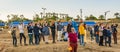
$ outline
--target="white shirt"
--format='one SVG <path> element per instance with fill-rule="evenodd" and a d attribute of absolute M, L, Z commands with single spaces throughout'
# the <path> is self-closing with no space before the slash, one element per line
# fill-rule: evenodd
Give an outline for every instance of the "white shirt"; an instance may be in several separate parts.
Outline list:
<path fill-rule="evenodd" d="M 19 30 L 20 33 L 24 33 L 24 26 L 22 25 L 20 25 L 18 26 Z"/>

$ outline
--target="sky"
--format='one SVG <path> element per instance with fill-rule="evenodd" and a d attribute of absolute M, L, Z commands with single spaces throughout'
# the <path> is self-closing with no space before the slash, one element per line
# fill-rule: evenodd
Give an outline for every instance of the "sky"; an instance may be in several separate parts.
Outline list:
<path fill-rule="evenodd" d="M 7 15 L 14 14 L 16 14 L 21 15 L 19 14 L 24 14 L 25 17 L 31 19 L 33 19 L 33 15 L 35 15 L 35 13 L 40 14 L 40 12 L 43 12 L 42 8 L 46 8 L 47 9 L 46 12 L 51 12 L 62 13 L 69 14 L 69 16 L 71 16 L 75 18 L 76 18 L 77 15 L 80 15 L 80 9 L 84 10 L 83 11 L 83 17 L 88 16 L 92 14 L 97 17 L 100 15 L 104 15 L 105 10 L 106 11 L 111 11 L 107 14 L 107 18 L 110 18 L 115 17 L 114 14 L 115 13 L 117 12 L 120 13 L 120 5 L 119 7 L 120 3 L 119 4 L 120 0 L 0 0 L 0 20 L 8 21 L 7 20 Z"/>

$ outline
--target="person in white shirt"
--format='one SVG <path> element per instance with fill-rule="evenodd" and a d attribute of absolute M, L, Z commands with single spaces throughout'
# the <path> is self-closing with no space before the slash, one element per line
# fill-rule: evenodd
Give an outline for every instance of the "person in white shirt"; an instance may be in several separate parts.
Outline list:
<path fill-rule="evenodd" d="M 24 26 L 21 22 L 18 26 L 20 35 L 20 44 L 22 47 L 22 38 L 24 38 L 24 45 L 28 45 L 26 43 L 26 38 L 24 34 Z"/>

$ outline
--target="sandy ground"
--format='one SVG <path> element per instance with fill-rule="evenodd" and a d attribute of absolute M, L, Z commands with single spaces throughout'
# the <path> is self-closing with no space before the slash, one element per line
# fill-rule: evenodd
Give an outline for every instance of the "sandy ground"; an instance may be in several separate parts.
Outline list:
<path fill-rule="evenodd" d="M 18 47 L 13 47 L 12 42 L 11 36 L 8 32 L 8 30 L 2 30 L 4 31 L 0 32 L 0 52 L 69 52 L 67 48 L 68 48 L 68 43 L 66 42 L 57 42 L 56 44 L 52 44 L 52 41 L 50 41 L 50 44 L 46 44 L 42 41 L 41 40 L 40 45 L 35 45 L 21 46 L 19 44 L 19 35 L 17 35 L 18 39 Z M 85 47 L 79 45 L 79 42 L 78 45 L 78 52 L 119 52 L 120 50 L 120 32 L 118 34 L 118 44 L 117 45 L 113 44 L 113 40 L 112 43 L 112 47 L 100 46 L 99 46 L 94 42 L 96 41 L 93 42 L 92 43 L 88 37 L 88 41 Z M 28 44 L 28 37 L 26 33 L 27 41 Z M 118 31 L 120 31 L 120 30 L 119 28 Z"/>

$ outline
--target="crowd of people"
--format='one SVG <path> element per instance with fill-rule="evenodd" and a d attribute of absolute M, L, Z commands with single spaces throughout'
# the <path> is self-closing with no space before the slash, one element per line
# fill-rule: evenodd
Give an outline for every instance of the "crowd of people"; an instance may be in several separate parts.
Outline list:
<path fill-rule="evenodd" d="M 110 25 L 111 24 L 105 24 L 101 23 L 99 24 L 94 25 L 96 26 L 90 27 L 89 26 L 89 30 L 91 37 L 91 41 L 94 40 L 94 36 L 95 36 L 95 40 L 98 45 L 99 43 L 99 46 L 104 46 L 105 45 L 106 47 L 108 43 L 110 48 L 111 46 L 111 39 L 113 34 L 114 44 L 117 44 L 117 30 L 118 24 L 114 24 Z"/>
<path fill-rule="evenodd" d="M 52 35 L 52 41 L 53 39 L 52 43 L 54 43 L 63 41 L 67 42 L 66 41 L 70 42 L 67 44 L 69 44 L 70 52 L 77 52 L 77 50 L 78 42 L 79 42 L 81 46 L 85 46 L 86 42 L 87 44 L 87 39 L 88 37 L 87 32 L 89 32 L 91 40 L 92 41 L 96 40 L 94 41 L 100 46 L 107 46 L 108 43 L 110 48 L 111 46 L 112 48 L 111 41 L 112 36 L 113 34 L 114 44 L 117 44 L 117 26 L 119 25 L 115 24 L 111 24 L 113 25 L 109 24 L 105 23 L 106 24 L 102 23 L 97 23 L 93 26 L 87 26 L 85 23 L 81 22 L 80 23 L 77 27 L 75 21 L 73 23 L 71 20 L 67 26 L 63 26 L 60 21 L 59 23 L 58 21 L 57 26 L 55 22 L 51 22 L 51 24 L 49 24 L 46 22 L 42 24 L 35 23 L 35 25 L 33 22 L 29 23 L 27 27 L 29 40 L 29 46 L 30 45 L 39 45 L 42 38 L 43 40 L 46 43 L 44 44 L 49 44 L 49 36 Z M 24 37 L 24 45 L 27 45 L 28 45 L 28 44 L 26 44 L 26 38 L 24 32 L 25 32 L 24 30 L 24 26 L 21 22 L 18 26 L 20 37 L 20 44 L 22 47 L 22 40 Z M 16 48 L 17 46 L 16 30 L 17 27 L 14 27 L 12 28 L 12 32 L 13 44 Z M 33 37 L 36 40 L 34 41 L 33 42 Z"/>

